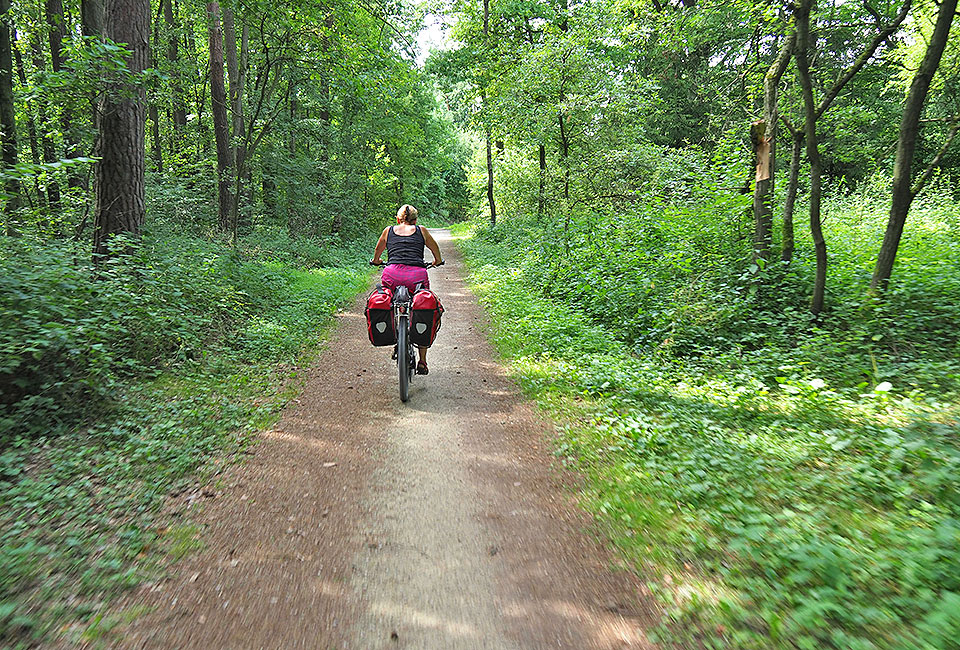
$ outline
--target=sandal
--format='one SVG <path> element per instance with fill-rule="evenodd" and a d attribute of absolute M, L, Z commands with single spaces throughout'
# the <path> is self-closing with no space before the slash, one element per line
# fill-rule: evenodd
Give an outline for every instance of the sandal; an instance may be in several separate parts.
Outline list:
<path fill-rule="evenodd" d="M 416 372 L 417 375 L 428 375 L 429 371 L 426 363 L 422 361 L 417 363 Z"/>

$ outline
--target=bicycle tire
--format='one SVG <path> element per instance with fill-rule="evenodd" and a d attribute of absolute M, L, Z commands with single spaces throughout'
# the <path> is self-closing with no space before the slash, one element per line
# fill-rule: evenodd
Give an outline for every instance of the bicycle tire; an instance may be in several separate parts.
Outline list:
<path fill-rule="evenodd" d="M 409 382 L 412 369 L 409 367 L 410 361 L 408 333 L 408 314 L 400 314 L 398 320 L 398 353 L 397 357 L 399 377 L 399 386 L 400 398 L 402 402 L 407 402 L 409 398 Z"/>

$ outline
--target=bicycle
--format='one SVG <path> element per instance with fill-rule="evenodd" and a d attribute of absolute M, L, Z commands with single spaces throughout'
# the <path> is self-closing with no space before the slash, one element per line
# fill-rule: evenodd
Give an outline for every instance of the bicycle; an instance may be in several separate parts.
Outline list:
<path fill-rule="evenodd" d="M 393 291 L 392 306 L 393 320 L 396 327 L 397 337 L 396 359 L 398 364 L 399 386 L 400 397 L 402 402 L 407 402 L 409 398 L 409 385 L 415 373 L 417 358 L 414 346 L 410 344 L 410 323 L 411 309 L 413 298 L 408 287 L 400 285 Z M 422 284 L 418 283 L 415 288 L 414 294 L 422 288 Z M 371 266 L 386 266 L 386 263 L 376 264 L 371 261 Z M 432 265 L 433 267 L 442 266 L 442 263 Z"/>

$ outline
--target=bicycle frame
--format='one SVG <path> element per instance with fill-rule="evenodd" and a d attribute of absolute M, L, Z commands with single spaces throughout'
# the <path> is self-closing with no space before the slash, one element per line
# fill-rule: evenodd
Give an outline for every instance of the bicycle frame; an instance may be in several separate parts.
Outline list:
<path fill-rule="evenodd" d="M 412 302 L 412 297 L 408 288 L 404 286 L 398 286 L 395 290 L 392 304 L 394 317 L 397 329 L 397 357 L 400 395 L 401 401 L 406 402 L 409 398 L 409 384 L 414 374 L 414 369 L 416 365 L 416 354 L 409 338 L 410 328 L 410 313 Z"/>
<path fill-rule="evenodd" d="M 407 402 L 409 398 L 409 384 L 414 375 L 417 362 L 417 355 L 409 339 L 412 298 L 412 294 L 407 287 L 402 285 L 395 288 L 393 295 L 392 306 L 393 317 L 397 333 L 397 357 L 399 381 L 399 386 L 401 401 Z M 375 266 L 386 266 L 386 262 L 377 263 L 371 260 L 370 265 Z M 444 265 L 442 260 L 439 264 L 435 264 L 427 268 L 433 268 Z M 418 283 L 413 293 L 420 290 L 422 285 Z"/>

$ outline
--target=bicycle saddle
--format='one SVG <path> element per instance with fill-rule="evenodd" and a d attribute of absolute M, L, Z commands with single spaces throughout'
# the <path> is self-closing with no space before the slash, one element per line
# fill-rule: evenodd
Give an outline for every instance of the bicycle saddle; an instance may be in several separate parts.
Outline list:
<path fill-rule="evenodd" d="M 409 290 L 406 286 L 401 285 L 396 288 L 394 294 L 394 302 L 409 302 L 411 298 Z"/>

